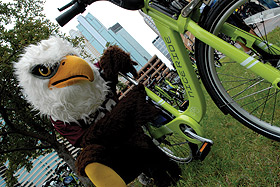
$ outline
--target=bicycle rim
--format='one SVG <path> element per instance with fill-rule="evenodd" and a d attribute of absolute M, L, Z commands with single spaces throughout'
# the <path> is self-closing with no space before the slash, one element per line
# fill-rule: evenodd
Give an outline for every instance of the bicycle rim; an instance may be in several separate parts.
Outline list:
<path fill-rule="evenodd" d="M 259 133 L 272 139 L 280 141 L 280 92 L 269 83 L 263 79 L 244 68 L 218 51 L 199 41 L 196 41 L 196 55 L 198 68 L 203 82 L 207 90 L 214 101 L 217 105 L 224 113 L 228 113 L 248 127 Z M 232 13 L 245 7 L 245 3 L 251 1 L 237 0 L 224 0 L 216 4 L 209 12 L 205 13 L 199 23 L 203 28 L 225 40 L 241 50 L 248 50 L 246 47 L 244 48 L 238 43 L 221 33 L 220 30 L 223 25 L 228 19 Z M 269 19 L 262 22 L 256 22 L 249 25 L 257 35 L 270 42 L 275 44 L 276 41 L 271 42 L 269 38 L 274 36 L 275 32 L 280 33 L 280 29 L 273 27 L 280 23 L 279 17 Z M 254 49 L 251 49 L 251 56 L 267 64 L 267 55 L 260 53 Z M 273 55 L 268 58 L 274 58 L 274 64 L 270 64 L 279 69 L 279 56 Z M 247 11 L 242 20 L 257 14 L 261 12 L 253 12 Z M 259 11 L 267 10 L 257 1 L 253 1 L 257 6 L 261 6 Z M 278 40 L 278 47 L 280 43 Z"/>

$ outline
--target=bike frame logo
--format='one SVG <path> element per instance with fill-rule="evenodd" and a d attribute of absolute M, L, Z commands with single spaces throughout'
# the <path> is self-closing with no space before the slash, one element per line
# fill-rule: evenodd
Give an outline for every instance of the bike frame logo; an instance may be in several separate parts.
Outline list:
<path fill-rule="evenodd" d="M 181 64 L 181 62 L 177 53 L 174 46 L 173 45 L 170 37 L 168 36 L 169 37 L 164 37 L 164 39 L 166 43 L 169 50 L 169 52 L 174 63 L 176 67 L 177 71 L 180 76 L 182 82 L 188 94 L 188 96 L 194 98 L 194 93 L 193 95 L 192 89 L 186 76 L 186 74 Z"/>

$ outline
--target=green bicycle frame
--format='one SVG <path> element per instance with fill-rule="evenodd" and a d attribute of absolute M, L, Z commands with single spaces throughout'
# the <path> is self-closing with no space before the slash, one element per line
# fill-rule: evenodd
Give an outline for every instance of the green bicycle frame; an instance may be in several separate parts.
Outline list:
<path fill-rule="evenodd" d="M 194 70 L 189 55 L 190 52 L 185 47 L 180 34 L 184 34 L 188 29 L 195 37 L 234 60 L 241 65 L 252 71 L 269 82 L 278 89 L 280 89 L 280 71 L 273 67 L 267 64 L 264 64 L 240 50 L 202 28 L 189 17 L 185 17 L 179 16 L 177 20 L 170 17 L 150 7 L 149 6 L 149 0 L 145 0 L 145 7 L 142 9 L 144 13 L 152 17 L 166 45 L 178 74 L 185 89 L 189 100 L 189 106 L 187 110 L 181 113 L 157 96 L 146 87 L 147 95 L 160 104 L 163 108 L 167 110 L 176 117 L 173 121 L 165 125 L 162 129 L 154 130 L 154 136 L 159 137 L 162 135 L 170 133 L 169 129 L 173 128 L 172 123 L 183 123 L 192 127 L 199 136 L 202 132 L 199 123 L 202 119 L 206 110 L 206 105 L 204 95 L 200 83 Z M 231 33 L 232 37 L 237 39 L 241 37 L 246 39 L 251 46 L 254 43 L 260 46 L 261 41 L 257 37 L 245 32 L 241 32 L 239 28 L 225 24 L 223 31 Z M 181 129 L 177 128 L 172 130 L 181 133 Z M 196 143 L 191 138 L 189 141 Z M 274 46 L 279 51 L 280 51 L 279 47 Z"/>

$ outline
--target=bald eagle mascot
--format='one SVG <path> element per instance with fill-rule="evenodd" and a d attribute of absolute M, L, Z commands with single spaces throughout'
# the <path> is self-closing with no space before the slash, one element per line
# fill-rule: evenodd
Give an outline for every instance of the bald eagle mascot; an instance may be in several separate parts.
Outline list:
<path fill-rule="evenodd" d="M 153 179 L 155 185 L 165 187 L 177 181 L 181 172 L 177 164 L 173 162 L 153 144 L 150 138 L 144 134 L 141 126 L 148 122 L 153 120 L 158 113 L 158 109 L 146 102 L 146 93 L 143 85 L 136 86 L 126 97 L 119 101 L 116 92 L 119 71 L 125 74 L 131 72 L 136 78 L 137 72 L 133 66 L 138 63 L 131 60 L 130 55 L 116 46 L 110 46 L 104 53 L 97 66 L 89 63 L 79 57 L 79 51 L 68 42 L 60 38 L 52 36 L 48 40 L 44 40 L 37 44 L 27 47 L 18 62 L 14 64 L 15 73 L 26 99 L 41 115 L 49 117 L 56 131 L 66 138 L 76 147 L 81 147 L 82 151 L 76 161 L 76 169 L 80 175 L 87 176 L 97 186 L 105 186 L 112 187 L 125 186 L 142 173 Z"/>

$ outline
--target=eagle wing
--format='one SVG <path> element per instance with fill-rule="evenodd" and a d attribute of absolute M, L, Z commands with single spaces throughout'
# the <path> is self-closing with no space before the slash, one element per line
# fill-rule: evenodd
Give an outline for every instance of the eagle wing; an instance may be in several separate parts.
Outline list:
<path fill-rule="evenodd" d="M 116 84 L 118 83 L 118 76 L 119 72 L 123 73 L 124 74 L 130 73 L 137 79 L 138 75 L 137 71 L 134 66 L 139 64 L 138 63 L 132 60 L 129 53 L 127 53 L 117 46 L 115 45 L 107 48 L 104 53 L 99 62 L 100 67 L 103 71 L 104 77 L 106 80 Z"/>

